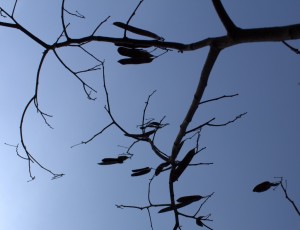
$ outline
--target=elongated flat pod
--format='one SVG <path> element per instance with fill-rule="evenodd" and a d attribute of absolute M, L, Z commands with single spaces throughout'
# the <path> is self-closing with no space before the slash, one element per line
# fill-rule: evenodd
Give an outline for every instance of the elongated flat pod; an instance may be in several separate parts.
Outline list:
<path fill-rule="evenodd" d="M 148 138 L 148 137 L 156 132 L 156 130 L 152 130 L 144 133 L 138 134 L 126 134 L 126 133 L 123 135 L 130 137 L 141 139 L 143 139 Z"/>
<path fill-rule="evenodd" d="M 156 34 L 152 32 L 142 29 L 132 26 L 126 24 L 121 22 L 114 22 L 113 25 L 114 25 L 121 28 L 136 34 L 143 36 L 152 38 L 157 40 L 161 40 L 162 38 Z"/>
<path fill-rule="evenodd" d="M 135 49 L 123 47 L 119 47 L 118 49 L 118 53 L 121 55 L 134 58 L 149 58 L 153 57 L 153 55 L 144 50 L 140 49 Z"/>
<path fill-rule="evenodd" d="M 181 202 L 183 203 L 175 204 L 176 209 L 178 209 L 186 206 L 192 203 L 193 202 Z M 175 209 L 171 206 L 167 206 L 167 207 L 160 210 L 159 211 L 158 213 L 162 213 L 174 210 Z"/>
<path fill-rule="evenodd" d="M 156 169 L 155 172 L 155 176 L 157 176 L 162 172 L 164 168 L 170 165 L 170 163 L 168 162 L 163 162 L 165 163 L 161 163 Z"/>
<path fill-rule="evenodd" d="M 130 175 L 134 177 L 136 176 L 139 176 L 144 175 L 150 172 L 151 170 L 151 168 L 147 167 L 143 169 L 138 170 L 140 171 L 134 172 Z"/>
<path fill-rule="evenodd" d="M 147 170 L 150 168 L 148 167 L 143 167 L 145 168 L 133 169 L 132 172 L 138 172 L 142 171 Z"/>
<path fill-rule="evenodd" d="M 104 158 L 103 157 L 102 162 L 111 162 L 116 161 L 117 163 L 118 159 L 116 158 Z"/>
<path fill-rule="evenodd" d="M 126 156 L 122 155 L 123 156 L 118 156 L 117 160 L 118 159 L 121 163 L 122 162 L 128 159 L 130 157 Z"/>
<path fill-rule="evenodd" d="M 183 159 L 174 170 L 171 174 L 171 181 L 174 182 L 178 180 L 178 179 L 187 167 L 193 158 L 196 153 L 194 148 L 187 153 Z"/>
<path fill-rule="evenodd" d="M 194 202 L 198 201 L 203 198 L 203 196 L 197 195 L 191 195 L 189 196 L 184 196 L 177 199 L 177 202 L 184 203 L 190 202 Z"/>
<path fill-rule="evenodd" d="M 102 165 L 107 165 L 118 164 L 123 163 L 123 161 L 121 162 L 119 159 L 115 158 L 105 158 L 101 160 L 103 161 L 97 164 Z"/>
<path fill-rule="evenodd" d="M 153 60 L 153 58 L 127 58 L 125 59 L 120 59 L 118 62 L 123 65 L 132 64 L 140 64 L 151 63 Z"/>

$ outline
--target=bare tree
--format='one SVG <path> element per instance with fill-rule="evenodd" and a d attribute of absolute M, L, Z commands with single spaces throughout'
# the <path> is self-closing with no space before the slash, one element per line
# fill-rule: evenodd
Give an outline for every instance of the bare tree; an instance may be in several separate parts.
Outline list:
<path fill-rule="evenodd" d="M 133 177 L 152 173 L 148 188 L 148 205 L 140 206 L 118 204 L 117 208 L 130 208 L 144 210 L 148 212 L 151 228 L 155 229 L 152 222 L 151 210 L 159 208 L 159 213 L 172 211 L 174 215 L 174 224 L 173 229 L 181 229 L 180 219 L 185 218 L 193 220 L 197 226 L 213 229 L 209 226 L 210 214 L 203 214 L 201 208 L 214 193 L 202 195 L 196 194 L 189 194 L 176 199 L 174 186 L 188 167 L 213 164 L 209 162 L 195 162 L 194 157 L 206 148 L 200 142 L 201 132 L 204 127 L 226 126 L 245 116 L 246 112 L 242 113 L 223 123 L 215 123 L 215 117 L 191 127 L 196 112 L 203 104 L 237 96 L 239 94 L 226 95 L 203 101 L 203 96 L 213 67 L 221 52 L 227 48 L 245 43 L 274 42 L 281 43 L 293 52 L 299 55 L 299 50 L 288 43 L 289 40 L 296 40 L 300 38 L 300 24 L 274 27 L 256 28 L 240 28 L 232 20 L 223 6 L 220 0 L 212 0 L 214 8 L 226 31 L 224 36 L 205 38 L 195 42 L 186 44 L 168 41 L 161 36 L 145 29 L 132 26 L 131 21 L 144 1 L 140 1 L 126 22 L 114 22 L 112 25 L 125 32 L 123 37 L 108 37 L 97 35 L 102 25 L 108 21 L 109 16 L 98 24 L 90 35 L 72 39 L 68 30 L 70 24 L 66 22 L 66 15 L 82 19 L 86 17 L 79 12 L 72 12 L 65 7 L 65 0 L 61 1 L 61 32 L 54 43 L 47 43 L 31 32 L 17 21 L 15 14 L 18 4 L 16 0 L 13 8 L 10 12 L 0 6 L 1 19 L 0 26 L 15 29 L 26 35 L 44 49 L 37 71 L 35 83 L 35 90 L 31 98 L 26 105 L 20 120 L 20 140 L 22 148 L 25 152 L 25 156 L 19 153 L 19 145 L 6 144 L 15 147 L 18 156 L 27 161 L 30 180 L 36 179 L 31 170 L 34 163 L 52 175 L 52 179 L 63 177 L 64 173 L 55 173 L 46 166 L 42 164 L 26 146 L 26 142 L 23 134 L 24 118 L 30 106 L 34 106 L 43 119 L 46 125 L 52 128 L 47 119 L 52 116 L 41 109 L 39 101 L 39 84 L 41 72 L 47 55 L 53 54 L 65 69 L 71 73 L 82 85 L 83 91 L 89 100 L 95 100 L 96 89 L 80 77 L 84 74 L 94 72 L 96 76 L 101 72 L 106 101 L 105 109 L 110 119 L 109 123 L 88 139 L 74 145 L 72 147 L 83 144 L 87 144 L 112 127 L 116 127 L 119 131 L 131 140 L 132 144 L 126 147 L 126 152 L 122 154 L 108 158 L 103 158 L 99 165 L 123 164 L 133 156 L 132 149 L 135 145 L 143 143 L 149 145 L 154 155 L 160 159 L 160 163 L 156 166 L 150 165 L 131 170 Z M 90 51 L 87 47 L 90 42 L 107 43 L 114 44 L 119 54 L 124 57 L 118 61 L 123 65 L 134 65 L 150 63 L 170 51 L 187 52 L 193 51 L 208 47 L 209 51 L 199 77 L 199 81 L 192 100 L 181 124 L 170 124 L 179 126 L 179 130 L 173 143 L 170 154 L 163 151 L 156 143 L 156 135 L 169 125 L 165 120 L 165 116 L 158 118 L 148 118 L 147 110 L 155 90 L 146 99 L 141 121 L 136 122 L 141 132 L 135 133 L 126 129 L 117 119 L 111 106 L 109 89 L 106 83 L 105 61 L 99 59 L 95 53 Z M 74 70 L 58 52 L 58 50 L 67 47 L 74 47 L 79 49 L 93 60 L 96 64 L 86 69 Z M 151 198 L 151 183 L 162 173 L 167 173 L 169 178 L 167 182 L 169 190 L 169 200 L 164 203 L 154 203 Z M 255 191 L 266 190 L 271 187 L 281 185 L 286 197 L 292 204 L 299 215 L 299 212 L 295 204 L 289 197 L 281 179 L 280 182 L 262 184 L 268 188 L 257 187 Z M 200 204 L 196 212 L 192 214 L 184 213 L 180 208 L 196 203 Z M 194 141 L 193 147 L 185 153 L 182 159 L 178 157 L 181 150 L 187 141 Z M 129 34 L 141 35 L 144 39 L 132 39 Z"/>

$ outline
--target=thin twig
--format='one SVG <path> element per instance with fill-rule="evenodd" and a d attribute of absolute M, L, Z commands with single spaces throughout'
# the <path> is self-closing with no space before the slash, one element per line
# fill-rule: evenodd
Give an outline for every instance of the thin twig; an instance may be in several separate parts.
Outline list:
<path fill-rule="evenodd" d="M 200 206 L 196 212 L 195 211 L 194 217 L 196 217 L 205 203 L 207 202 L 207 200 L 213 196 L 214 192 L 209 195 L 207 195 L 205 199 Z"/>
<path fill-rule="evenodd" d="M 14 147 L 16 149 L 16 153 L 19 158 L 20 156 L 20 158 L 25 160 L 29 160 L 29 158 L 28 157 L 24 157 L 19 154 L 18 150 L 19 144 L 15 145 L 7 144 L 9 143 L 5 143 L 3 144 L 7 145 L 11 147 Z"/>
<path fill-rule="evenodd" d="M 27 148 L 25 144 L 23 132 L 23 127 L 25 116 L 30 105 L 33 101 L 34 101 L 35 97 L 32 97 L 28 102 L 24 109 L 21 117 L 20 126 L 20 131 L 21 143 L 24 150 L 28 158 L 28 165 L 29 175 L 31 179 L 30 181 L 35 179 L 36 178 L 32 175 L 31 168 L 31 163 L 35 162 L 36 163 L 37 163 L 39 167 L 53 175 L 52 179 L 55 179 L 63 176 L 65 174 L 58 174 L 54 173 L 50 170 L 45 167 L 36 160 L 30 153 Z"/>
<path fill-rule="evenodd" d="M 65 22 L 64 15 L 65 10 L 64 3 L 65 5 L 65 0 L 62 0 L 61 11 L 61 20 L 64 33 L 67 40 L 68 40 L 71 38 L 68 36 L 67 29 Z"/>
<path fill-rule="evenodd" d="M 111 17 L 109 15 L 106 19 L 99 23 L 99 24 L 95 29 L 92 34 L 93 37 L 96 32 L 101 26 L 103 24 Z"/>
<path fill-rule="evenodd" d="M 58 37 L 54 44 L 57 44 L 59 42 L 60 38 L 62 38 L 64 34 L 64 29 Z M 66 30 L 70 24 L 69 22 L 66 26 Z"/>
<path fill-rule="evenodd" d="M 150 210 L 148 207 L 147 209 L 150 222 L 151 229 L 154 230 L 153 227 L 151 215 Z"/>
<path fill-rule="evenodd" d="M 232 95 L 225 95 L 215 98 L 203 101 L 198 104 L 201 104 L 208 103 L 208 102 L 220 100 L 220 99 L 234 97 L 240 95 L 238 94 L 234 94 Z"/>
<path fill-rule="evenodd" d="M 300 51 L 287 43 L 288 42 L 282 41 L 282 43 L 295 53 L 298 54 L 300 54 Z"/>
<path fill-rule="evenodd" d="M 15 1 L 12 13 L 12 17 L 14 17 L 14 13 L 17 5 L 18 0 L 15 0 Z"/>
<path fill-rule="evenodd" d="M 232 120 L 229 121 L 225 123 L 219 124 L 212 124 L 210 123 L 206 125 L 210 126 L 215 127 L 225 126 L 229 124 L 234 122 L 239 119 L 243 117 L 242 116 L 246 115 L 248 113 L 246 112 L 243 113 L 237 116 Z"/>
<path fill-rule="evenodd" d="M 131 15 L 126 23 L 128 26 L 130 21 L 131 20 L 140 6 L 144 0 L 141 0 Z M 126 34 L 127 30 L 125 28 L 124 33 L 124 38 L 126 38 Z"/>
<path fill-rule="evenodd" d="M 281 187 L 284 192 L 286 198 L 292 205 L 295 210 L 300 217 L 300 212 L 293 200 L 288 196 L 287 191 L 287 190 L 284 186 L 282 180 L 280 182 Z"/>
<path fill-rule="evenodd" d="M 37 43 L 47 49 L 51 46 L 49 45 L 30 32 L 18 23 L 14 17 L 7 13 L 4 9 L 0 7 L 0 12 L 2 12 L 12 20 L 15 24 L 10 23 L 0 22 L 0 26 L 4 26 L 17 29 L 24 33 L 25 34 Z"/>
<path fill-rule="evenodd" d="M 65 9 L 63 10 L 68 13 L 70 15 L 80 18 L 84 19 L 85 17 L 85 16 L 81 14 L 76 10 L 75 12 L 77 13 L 72 13 Z"/>
<path fill-rule="evenodd" d="M 71 146 L 71 148 L 75 147 L 82 144 L 86 144 L 90 142 L 95 138 L 102 133 L 108 128 L 115 123 L 111 122 L 110 124 L 105 127 L 100 131 L 94 135 L 89 139 L 85 141 L 82 141 L 79 143 Z"/>
<path fill-rule="evenodd" d="M 148 97 L 146 103 L 145 101 L 145 106 L 143 112 L 142 121 L 142 125 L 141 126 L 143 127 L 145 123 L 145 116 L 146 112 L 150 99 L 156 91 L 155 89 Z M 144 132 L 146 130 L 143 130 L 143 134 Z"/>
<path fill-rule="evenodd" d="M 213 118 L 208 121 L 192 129 L 188 131 L 186 131 L 186 134 L 196 131 L 202 128 L 207 125 L 209 125 L 211 121 L 215 120 L 215 118 Z"/>
<path fill-rule="evenodd" d="M 71 73 L 82 83 L 83 87 L 84 90 L 88 98 L 88 99 L 92 100 L 96 100 L 95 99 L 94 97 L 93 99 L 87 91 L 86 88 L 87 88 L 96 93 L 98 92 L 90 86 L 81 79 L 71 68 L 67 66 L 61 58 L 60 58 L 55 49 L 53 51 L 55 55 L 62 65 Z"/>

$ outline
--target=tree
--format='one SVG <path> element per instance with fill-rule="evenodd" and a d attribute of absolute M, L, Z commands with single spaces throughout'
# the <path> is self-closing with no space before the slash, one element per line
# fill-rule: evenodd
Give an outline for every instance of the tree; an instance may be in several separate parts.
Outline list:
<path fill-rule="evenodd" d="M 151 33 L 142 27 L 127 27 L 134 24 L 134 17 L 143 1 L 139 2 L 136 8 L 127 21 L 118 22 L 113 25 L 118 32 L 124 31 L 124 37 L 106 37 L 100 36 L 102 27 L 106 26 L 109 18 L 100 21 L 91 31 L 88 35 L 72 35 L 73 20 L 85 17 L 84 15 L 71 9 L 62 0 L 61 13 L 61 29 L 55 43 L 46 41 L 28 30 L 16 21 L 16 13 L 20 3 L 16 2 L 10 12 L 1 7 L 1 14 L 4 18 L 0 26 L 18 29 L 43 48 L 43 54 L 40 59 L 36 79 L 34 94 L 28 102 L 21 117 L 20 134 L 21 142 L 28 164 L 30 177 L 34 180 L 34 175 L 31 171 L 34 162 L 57 178 L 64 174 L 54 172 L 51 167 L 41 163 L 33 152 L 27 148 L 28 142 L 24 136 L 24 127 L 26 115 L 30 112 L 30 108 L 34 107 L 47 125 L 52 128 L 50 114 L 40 101 L 42 72 L 48 57 L 52 58 L 57 61 L 79 81 L 88 100 L 94 101 L 98 91 L 95 88 L 92 80 L 90 84 L 81 74 L 93 74 L 98 77 L 94 84 L 99 84 L 99 71 L 102 75 L 104 83 L 107 83 L 107 74 L 104 70 L 105 62 L 98 58 L 97 52 L 90 51 L 89 46 L 92 41 L 99 43 L 105 42 L 114 44 L 120 55 L 125 55 L 131 58 L 121 61 L 121 64 L 133 64 L 151 62 L 160 62 L 171 50 L 182 52 L 193 51 L 204 48 L 209 48 L 208 54 L 205 60 L 193 101 L 190 105 L 183 121 L 180 125 L 172 123 L 160 114 L 149 120 L 153 115 L 148 115 L 148 110 L 156 104 L 151 102 L 155 90 L 140 97 L 147 97 L 145 106 L 142 110 L 142 122 L 136 122 L 134 125 L 140 125 L 135 131 L 131 123 L 126 124 L 122 118 L 123 113 L 117 112 L 113 103 L 116 99 L 107 84 L 101 89 L 103 93 L 100 99 L 106 105 L 105 109 L 108 115 L 109 121 L 88 138 L 80 142 L 74 143 L 73 148 L 78 147 L 77 143 L 81 144 L 92 143 L 99 135 L 109 131 L 112 127 L 116 127 L 122 135 L 133 141 L 124 149 L 125 154 L 120 155 L 116 154 L 105 157 L 101 164 L 127 163 L 127 157 L 132 157 L 132 153 L 137 144 L 144 143 L 148 144 L 160 161 L 153 162 L 149 160 L 140 163 L 143 169 L 132 171 L 139 174 L 148 173 L 150 168 L 168 170 L 164 173 L 169 175 L 170 181 L 168 189 L 169 193 L 169 200 L 157 204 L 156 206 L 162 208 L 160 212 L 172 211 L 175 218 L 173 229 L 177 229 L 180 225 L 179 218 L 185 215 L 179 208 L 197 202 L 201 208 L 203 203 L 199 202 L 212 196 L 212 192 L 204 195 L 204 199 L 200 199 L 199 194 L 189 193 L 184 193 L 180 199 L 174 187 L 185 173 L 189 163 L 204 152 L 205 147 L 202 142 L 203 129 L 212 126 L 225 126 L 234 122 L 247 113 L 239 113 L 222 122 L 216 122 L 210 113 L 208 119 L 203 121 L 194 118 L 196 112 L 206 104 L 236 96 L 236 94 L 227 94 L 223 97 L 203 98 L 211 72 L 221 52 L 227 48 L 243 43 L 254 42 L 284 42 L 281 46 L 298 53 L 297 49 L 286 41 L 299 39 L 300 33 L 300 28 L 299 24 L 285 26 L 254 29 L 241 29 L 234 24 L 224 9 L 220 1 L 211 1 L 226 31 L 224 36 L 209 38 L 188 44 L 171 42 L 162 38 L 159 33 Z M 70 64 L 64 54 L 59 51 L 66 47 L 70 47 L 79 50 L 89 58 L 89 67 L 84 67 Z M 193 223 L 210 228 L 209 219 L 209 214 L 201 214 L 202 210 L 194 216 L 190 215 L 186 219 L 194 219 Z M 180 127 L 179 132 L 175 131 L 177 135 L 168 147 L 163 147 L 167 150 L 161 150 L 159 136 L 164 141 L 169 141 L 170 131 L 166 131 L 170 125 Z M 160 82 L 151 83 L 145 80 L 137 87 L 148 88 L 150 84 L 159 87 Z M 146 38 L 132 39 L 129 32 L 146 34 Z M 149 211 L 150 206 L 121 205 L 117 207 L 138 207 Z M 17 154 L 24 157 L 19 151 L 19 146 L 7 142 L 7 145 L 16 146 Z M 67 18 L 68 16 L 71 24 L 67 23 Z M 91 59 L 95 64 L 91 66 Z M 128 50 L 131 45 L 135 47 Z M 135 68 L 147 68 L 139 66 Z M 177 101 L 181 98 L 177 95 Z M 204 163 L 210 165 L 210 161 Z M 154 53 L 151 48 L 155 48 Z M 117 58 L 123 60 L 121 56 Z"/>

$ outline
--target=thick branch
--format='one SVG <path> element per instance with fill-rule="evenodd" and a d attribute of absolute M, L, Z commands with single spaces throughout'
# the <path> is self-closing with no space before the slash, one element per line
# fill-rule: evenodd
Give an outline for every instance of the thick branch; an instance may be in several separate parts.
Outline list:
<path fill-rule="evenodd" d="M 239 29 L 233 22 L 227 13 L 223 6 L 223 5 L 220 0 L 212 0 L 213 4 L 218 15 L 229 35 L 233 35 L 235 31 L 237 31 Z"/>
<path fill-rule="evenodd" d="M 201 73 L 201 75 L 196 92 L 195 93 L 193 100 L 187 113 L 185 118 L 184 118 L 183 122 L 180 126 L 180 129 L 173 146 L 171 158 L 174 162 L 180 150 L 179 147 L 181 142 L 186 133 L 187 128 L 193 117 L 197 109 L 205 90 L 208 80 L 211 71 L 218 56 L 220 52 L 220 50 L 212 46 L 211 46 L 205 63 Z"/>
<path fill-rule="evenodd" d="M 175 42 L 168 42 L 156 40 L 142 40 L 138 39 L 106 37 L 104 36 L 91 36 L 74 39 L 51 45 L 51 49 L 63 47 L 74 44 L 82 44 L 95 41 L 100 42 L 105 42 L 112 43 L 120 45 L 132 45 L 151 46 L 163 48 L 168 48 L 175 49 L 181 51 L 191 51 L 203 48 L 204 47 L 212 45 L 217 48 L 222 49 L 235 45 L 242 43 L 259 42 L 280 42 L 284 40 L 291 40 L 300 39 L 300 24 L 291 25 L 279 27 L 258 28 L 250 29 L 241 29 L 235 34 L 234 39 L 228 36 L 224 36 L 209 38 L 204 39 L 197 42 L 192 43 L 188 44 L 184 44 Z"/>

